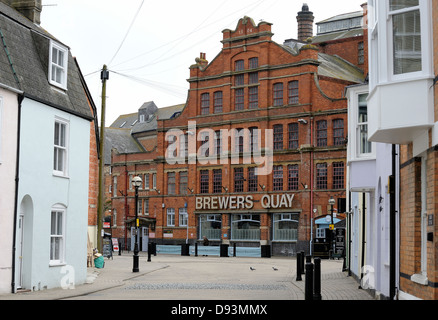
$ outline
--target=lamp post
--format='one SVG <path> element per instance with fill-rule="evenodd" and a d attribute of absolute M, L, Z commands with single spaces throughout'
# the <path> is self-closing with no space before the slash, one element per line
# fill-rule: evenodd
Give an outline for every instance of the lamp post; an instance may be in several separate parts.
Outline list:
<path fill-rule="evenodd" d="M 138 229 L 139 225 L 138 214 L 138 190 L 139 188 L 142 184 L 142 179 L 138 176 L 137 176 L 132 179 L 132 184 L 135 189 L 135 241 L 134 250 L 133 263 L 133 267 L 132 272 L 137 273 L 135 272 L 139 272 L 139 259 L 138 252 L 139 254 L 138 243 Z"/>
<path fill-rule="evenodd" d="M 333 197 L 331 197 L 328 202 L 331 207 L 331 224 L 330 231 L 331 236 L 330 237 L 330 241 L 332 252 L 332 257 L 334 253 L 334 233 L 334 221 L 333 217 L 334 209 L 333 207 L 335 204 L 336 203 Z"/>

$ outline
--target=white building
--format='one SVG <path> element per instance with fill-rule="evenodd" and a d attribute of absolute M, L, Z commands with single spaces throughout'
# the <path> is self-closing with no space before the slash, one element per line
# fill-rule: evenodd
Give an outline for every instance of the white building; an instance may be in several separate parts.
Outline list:
<path fill-rule="evenodd" d="M 349 118 L 349 141 L 347 150 L 348 174 L 348 180 L 347 187 L 350 193 L 348 206 L 350 210 L 349 218 L 351 245 L 349 252 L 349 269 L 354 277 L 359 281 L 362 289 L 370 290 L 377 298 L 389 299 L 392 294 L 389 289 L 392 279 L 397 287 L 398 272 L 398 256 L 399 220 L 394 221 L 395 225 L 392 226 L 394 233 L 391 233 L 390 215 L 394 213 L 390 204 L 392 194 L 390 194 L 389 178 L 393 173 L 393 149 L 391 144 L 375 143 L 370 142 L 368 138 L 369 116 L 367 101 L 368 95 L 368 84 L 347 87 Z M 392 248 L 395 261 L 391 261 L 390 240 L 392 236 L 396 246 Z M 396 205 L 395 211 L 398 211 L 398 205 Z"/>
<path fill-rule="evenodd" d="M 0 292 L 16 292 L 21 289 L 34 291 L 59 287 L 71 287 L 85 282 L 87 270 L 87 241 L 90 146 L 90 126 L 95 117 L 80 71 L 68 48 L 39 26 L 40 1 L 21 1 L 19 10 L 23 10 L 23 15 L 6 4 L 12 1 L 1 1 L 0 6 L 0 30 L 2 34 L 2 49 L 0 53 L 0 113 L 4 119 L 0 122 L 0 150 L 1 162 L 0 167 L 2 200 L 0 204 L 1 265 L 0 272 Z"/>

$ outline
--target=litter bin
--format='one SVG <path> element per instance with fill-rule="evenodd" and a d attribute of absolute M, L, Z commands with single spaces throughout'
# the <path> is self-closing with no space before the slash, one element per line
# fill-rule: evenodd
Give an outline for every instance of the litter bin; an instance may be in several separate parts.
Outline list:
<path fill-rule="evenodd" d="M 271 246 L 269 245 L 262 245 L 261 248 L 261 257 L 264 258 L 271 258 Z"/>
<path fill-rule="evenodd" d="M 221 244 L 220 247 L 220 257 L 228 257 L 228 251 L 229 245 L 227 244 Z"/>
<path fill-rule="evenodd" d="M 190 248 L 190 245 L 188 244 L 182 244 L 181 247 L 181 256 L 190 256 L 190 251 L 189 253 Z"/>
<path fill-rule="evenodd" d="M 96 254 L 95 256 L 96 258 L 94 260 L 94 264 L 96 268 L 104 268 L 104 257 L 100 254 Z"/>

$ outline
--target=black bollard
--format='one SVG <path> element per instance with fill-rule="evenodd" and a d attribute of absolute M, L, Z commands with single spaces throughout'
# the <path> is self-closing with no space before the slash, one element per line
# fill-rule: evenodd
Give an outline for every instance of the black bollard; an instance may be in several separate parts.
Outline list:
<path fill-rule="evenodd" d="M 297 252 L 296 258 L 297 264 L 296 272 L 297 276 L 296 277 L 296 281 L 302 281 L 301 273 L 302 275 L 301 268 L 301 252 Z"/>
<path fill-rule="evenodd" d="M 306 262 L 305 266 L 306 270 L 305 281 L 305 300 L 308 301 L 312 301 L 313 299 L 313 271 L 314 267 L 313 263 L 309 262 Z M 306 261 L 309 261 L 309 258 L 308 260 L 306 256 Z M 307 256 L 310 257 L 311 260 L 311 256 Z"/>
<path fill-rule="evenodd" d="M 314 292 L 313 295 L 313 300 L 322 300 L 321 291 L 321 259 L 319 258 L 314 258 L 314 284 L 313 288 Z"/>
<path fill-rule="evenodd" d="M 198 243 L 195 243 L 195 257 L 199 256 L 198 255 Z"/>
<path fill-rule="evenodd" d="M 233 245 L 233 257 L 236 257 L 236 248 L 237 246 L 235 242 Z"/>
<path fill-rule="evenodd" d="M 146 261 L 151 262 L 151 255 L 152 247 L 151 243 L 148 243 L 148 260 Z"/>
<path fill-rule="evenodd" d="M 305 272 L 305 258 L 306 256 L 304 251 L 301 251 L 301 273 L 304 274 Z"/>

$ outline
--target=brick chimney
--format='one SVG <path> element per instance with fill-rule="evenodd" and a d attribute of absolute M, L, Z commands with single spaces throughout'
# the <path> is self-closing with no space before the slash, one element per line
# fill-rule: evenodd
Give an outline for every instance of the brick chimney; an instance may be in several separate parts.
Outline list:
<path fill-rule="evenodd" d="M 305 3 L 304 2 L 301 12 L 298 12 L 297 20 L 298 22 L 298 40 L 303 41 L 311 37 L 313 37 L 313 25 L 314 19 L 313 12 L 309 11 L 309 6 Z"/>
<path fill-rule="evenodd" d="M 2 2 L 10 6 L 19 12 L 24 16 L 34 23 L 40 25 L 40 17 L 42 9 L 42 0 L 0 0 Z"/>

